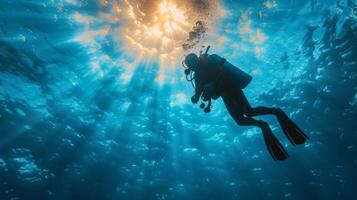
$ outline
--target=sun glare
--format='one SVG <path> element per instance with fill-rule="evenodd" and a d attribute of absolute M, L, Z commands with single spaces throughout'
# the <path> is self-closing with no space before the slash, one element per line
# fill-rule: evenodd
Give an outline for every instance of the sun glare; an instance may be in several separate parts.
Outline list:
<path fill-rule="evenodd" d="M 165 79 L 180 66 L 184 55 L 183 45 L 187 42 L 189 35 L 197 21 L 203 19 L 209 21 L 206 17 L 194 10 L 194 7 L 190 6 L 189 1 L 184 4 L 181 0 L 154 0 L 140 1 L 132 0 L 114 1 L 98 0 L 102 9 L 95 15 L 88 15 L 88 13 L 75 12 L 72 19 L 84 26 L 85 31 L 77 35 L 73 40 L 88 46 L 91 53 L 95 52 L 99 54 L 103 53 L 101 47 L 102 42 L 114 44 L 118 52 L 123 52 L 122 56 L 118 59 L 123 59 L 132 60 L 137 66 L 139 63 L 150 64 L 157 64 L 159 67 L 158 81 Z M 113 61 L 118 58 L 112 57 Z"/>
<path fill-rule="evenodd" d="M 126 2 L 129 7 L 128 16 L 133 23 L 133 26 L 127 27 L 125 30 L 125 35 L 128 42 L 128 49 L 132 49 L 134 55 L 141 55 L 141 56 L 159 60 L 161 64 L 170 65 L 174 64 L 179 56 L 182 52 L 182 42 L 187 38 L 187 31 L 190 27 L 185 16 L 183 9 L 181 9 L 173 2 L 168 0 L 164 0 L 155 5 L 155 10 L 150 13 L 144 12 L 127 1 Z"/>

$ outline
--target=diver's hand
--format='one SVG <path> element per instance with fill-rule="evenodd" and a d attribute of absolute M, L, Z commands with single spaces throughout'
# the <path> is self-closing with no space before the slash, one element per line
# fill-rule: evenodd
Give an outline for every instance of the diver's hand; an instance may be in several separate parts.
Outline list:
<path fill-rule="evenodd" d="M 198 102 L 199 98 L 198 99 L 197 95 L 193 95 L 191 98 L 192 103 L 195 104 Z"/>

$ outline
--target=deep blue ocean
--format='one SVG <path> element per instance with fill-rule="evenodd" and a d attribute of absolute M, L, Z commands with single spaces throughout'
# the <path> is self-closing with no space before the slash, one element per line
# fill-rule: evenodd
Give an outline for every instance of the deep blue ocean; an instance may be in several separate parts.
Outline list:
<path fill-rule="evenodd" d="M 0 0 L 0 200 L 78 200 L 82 199 L 175 200 L 347 200 L 356 198 L 357 174 L 357 1 L 350 0 L 140 0 Z M 187 53 L 203 51 L 210 45 L 209 54 L 218 54 L 253 77 L 252 81 L 244 91 L 252 106 L 272 106 L 282 108 L 310 138 L 306 144 L 293 146 L 283 134 L 274 116 L 256 117 L 268 121 L 273 131 L 290 155 L 286 161 L 274 161 L 266 149 L 261 130 L 252 126 L 238 126 L 228 113 L 221 98 L 213 101 L 211 113 L 206 113 L 196 104 L 191 103 L 193 88 L 186 80 L 181 63 Z"/>

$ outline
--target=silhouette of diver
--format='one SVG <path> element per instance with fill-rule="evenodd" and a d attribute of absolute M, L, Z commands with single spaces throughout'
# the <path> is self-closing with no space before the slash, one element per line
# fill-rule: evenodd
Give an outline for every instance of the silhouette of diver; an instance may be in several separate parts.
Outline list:
<path fill-rule="evenodd" d="M 223 58 L 215 54 L 209 55 L 207 53 L 210 47 L 208 47 L 205 53 L 198 56 L 196 54 L 192 53 L 186 56 L 183 65 L 185 68 L 186 79 L 191 82 L 195 90 L 195 93 L 190 100 L 195 104 L 199 101 L 200 97 L 204 102 L 208 102 L 207 107 L 203 102 L 200 106 L 206 113 L 210 112 L 211 103 L 211 99 L 217 99 L 221 96 L 229 113 L 238 125 L 245 126 L 258 126 L 262 131 L 266 146 L 274 160 L 283 160 L 288 159 L 289 155 L 279 141 L 274 135 L 267 122 L 260 120 L 253 119 L 254 116 L 271 114 L 276 116 L 285 135 L 293 145 L 304 144 L 308 139 L 308 137 L 280 108 L 266 107 L 261 106 L 252 108 L 242 90 L 251 82 L 252 77 L 238 68 L 234 66 Z"/>

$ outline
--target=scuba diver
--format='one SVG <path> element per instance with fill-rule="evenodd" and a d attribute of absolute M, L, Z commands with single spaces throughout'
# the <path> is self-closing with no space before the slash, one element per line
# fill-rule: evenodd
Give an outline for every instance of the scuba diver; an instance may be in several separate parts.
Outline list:
<path fill-rule="evenodd" d="M 210 47 L 208 46 L 205 53 L 200 52 L 199 56 L 193 53 L 186 56 L 182 64 L 185 70 L 186 79 L 191 82 L 194 88 L 194 94 L 191 98 L 192 103 L 196 104 L 201 97 L 202 102 L 200 106 L 206 113 L 210 112 L 211 103 L 212 99 L 222 98 L 229 113 L 238 125 L 245 126 L 258 126 L 262 131 L 265 143 L 268 150 L 274 160 L 286 160 L 289 156 L 285 149 L 273 133 L 267 122 L 253 118 L 254 116 L 271 114 L 276 116 L 285 135 L 293 145 L 304 144 L 309 138 L 280 108 L 268 107 L 258 106 L 260 107 L 252 107 L 244 94 L 243 89 L 251 82 L 252 77 L 230 63 L 225 59 L 215 54 L 210 55 L 207 53 Z M 207 105 L 203 103 L 207 101 Z"/>

